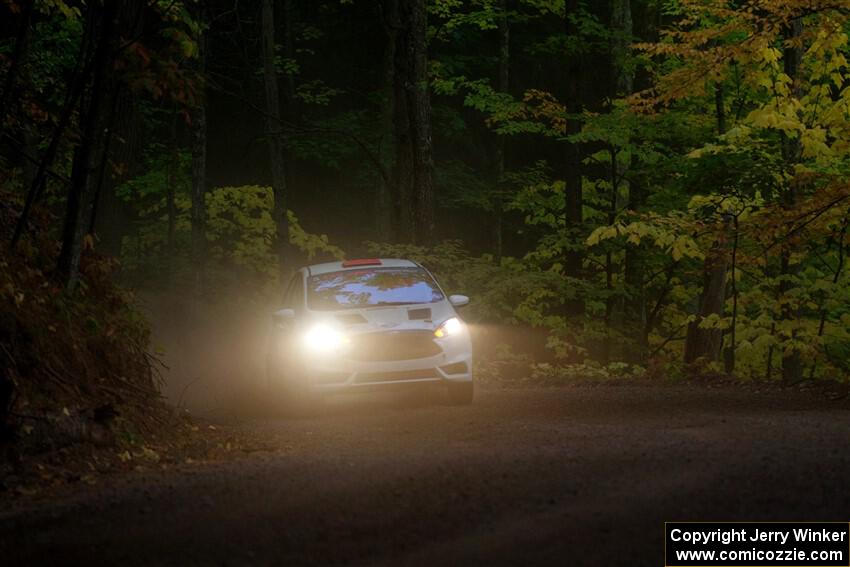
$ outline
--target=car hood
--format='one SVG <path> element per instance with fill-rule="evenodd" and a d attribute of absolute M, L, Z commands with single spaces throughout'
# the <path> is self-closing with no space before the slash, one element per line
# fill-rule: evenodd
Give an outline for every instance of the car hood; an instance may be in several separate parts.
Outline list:
<path fill-rule="evenodd" d="M 454 310 L 447 301 L 433 303 L 404 305 L 400 306 L 382 306 L 359 309 L 349 309 L 318 314 L 316 319 L 329 320 L 336 324 L 340 324 L 352 333 L 383 331 L 425 330 L 432 331 L 449 318 L 456 315 Z"/>

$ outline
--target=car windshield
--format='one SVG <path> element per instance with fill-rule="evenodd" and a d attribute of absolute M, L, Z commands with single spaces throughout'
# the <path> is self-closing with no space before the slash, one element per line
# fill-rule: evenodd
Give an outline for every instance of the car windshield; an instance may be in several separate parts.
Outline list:
<path fill-rule="evenodd" d="M 308 304 L 311 309 L 324 311 L 375 306 L 432 303 L 442 300 L 444 296 L 428 273 L 420 268 L 373 268 L 333 272 L 310 277 L 308 283 Z"/>

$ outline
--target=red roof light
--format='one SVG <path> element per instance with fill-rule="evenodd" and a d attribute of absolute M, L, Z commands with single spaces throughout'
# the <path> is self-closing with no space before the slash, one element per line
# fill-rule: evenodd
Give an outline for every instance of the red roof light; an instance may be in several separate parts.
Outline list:
<path fill-rule="evenodd" d="M 345 268 L 360 266 L 380 265 L 382 264 L 380 259 L 376 259 L 358 259 L 346 260 L 342 262 L 342 267 Z"/>

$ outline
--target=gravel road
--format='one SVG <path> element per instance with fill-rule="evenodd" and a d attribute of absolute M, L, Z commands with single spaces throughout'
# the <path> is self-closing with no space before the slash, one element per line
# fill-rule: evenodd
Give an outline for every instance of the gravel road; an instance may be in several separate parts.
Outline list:
<path fill-rule="evenodd" d="M 754 393 L 732 388 L 608 386 L 481 390 L 473 407 L 461 408 L 376 397 L 344 399 L 329 403 L 322 415 L 298 419 L 253 419 L 221 425 L 264 442 L 266 449 L 229 462 L 186 465 L 173 470 L 114 479 L 52 501 L 0 512 L 0 556 L 2 564 L 52 564 L 289 565 L 314 564 L 427 565 L 662 565 L 664 520 L 850 520 L 850 414 L 847 403 L 790 392 Z"/>

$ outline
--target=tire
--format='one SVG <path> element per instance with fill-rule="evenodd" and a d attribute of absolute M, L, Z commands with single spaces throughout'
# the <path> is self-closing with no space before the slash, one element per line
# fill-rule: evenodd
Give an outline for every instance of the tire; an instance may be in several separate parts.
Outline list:
<path fill-rule="evenodd" d="M 472 380 L 467 382 L 449 383 L 447 386 L 447 400 L 449 404 L 458 406 L 471 404 L 474 396 L 474 384 Z"/>

